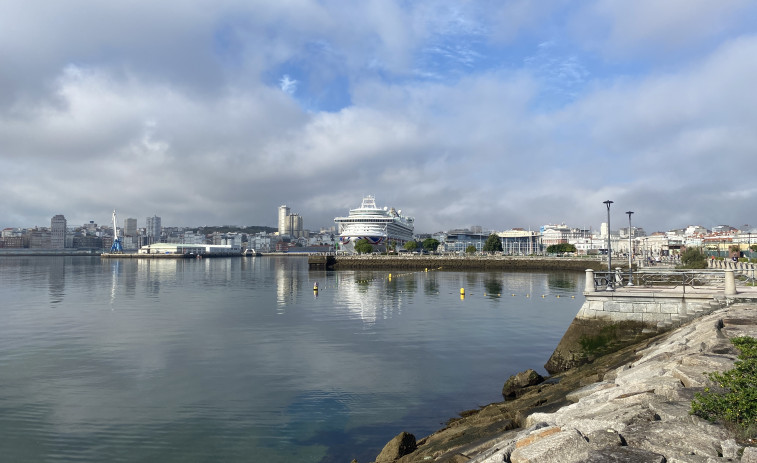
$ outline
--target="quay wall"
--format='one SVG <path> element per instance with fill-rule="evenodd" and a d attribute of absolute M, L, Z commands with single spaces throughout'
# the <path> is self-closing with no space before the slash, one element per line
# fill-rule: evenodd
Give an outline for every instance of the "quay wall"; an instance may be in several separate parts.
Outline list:
<path fill-rule="evenodd" d="M 3 256 L 99 256 L 102 252 L 99 250 L 83 249 L 41 249 L 19 248 L 7 248 L 3 249 L 0 249 L 0 257 Z"/>
<path fill-rule="evenodd" d="M 476 256 L 387 256 L 364 255 L 360 256 L 335 256 L 331 268 L 336 270 L 345 269 L 421 269 L 462 270 L 566 270 L 584 271 L 588 269 L 601 270 L 606 268 L 606 263 L 600 260 L 588 258 L 550 257 Z"/>
<path fill-rule="evenodd" d="M 592 361 L 597 357 L 670 330 L 700 316 L 726 306 L 729 300 L 711 294 L 687 295 L 652 292 L 633 294 L 617 294 L 613 293 L 587 292 L 585 301 L 563 336 L 560 342 L 544 367 L 551 374 L 560 373 Z"/>

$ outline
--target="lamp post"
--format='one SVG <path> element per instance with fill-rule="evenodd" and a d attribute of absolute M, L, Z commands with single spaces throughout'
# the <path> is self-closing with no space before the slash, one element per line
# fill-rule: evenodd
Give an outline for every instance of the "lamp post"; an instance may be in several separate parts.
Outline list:
<path fill-rule="evenodd" d="M 628 230 L 629 236 L 629 281 L 627 286 L 634 286 L 632 282 L 632 254 L 633 256 L 632 237 L 631 216 L 634 212 L 632 211 L 627 211 L 626 214 L 628 214 L 629 222 L 629 226 Z"/>
<path fill-rule="evenodd" d="M 607 208 L 607 244 L 608 266 L 608 274 L 609 272 L 608 280 L 607 291 L 613 291 L 613 283 L 611 257 L 611 243 L 610 238 L 611 234 L 610 219 L 610 207 L 613 201 L 607 200 L 603 202 Z"/>

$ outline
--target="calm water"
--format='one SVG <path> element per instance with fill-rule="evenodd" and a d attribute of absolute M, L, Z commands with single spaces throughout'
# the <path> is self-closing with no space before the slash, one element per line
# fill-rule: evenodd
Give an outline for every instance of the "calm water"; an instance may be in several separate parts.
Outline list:
<path fill-rule="evenodd" d="M 0 262 L 0 454 L 4 461 L 325 462 L 372 461 L 386 442 L 404 429 L 421 438 L 458 412 L 501 400 L 500 390 L 507 376 L 530 367 L 541 369 L 582 303 L 583 275 L 579 273 L 427 272 L 372 272 L 361 271 L 309 272 L 306 259 L 269 257 L 190 260 L 103 260 L 86 257 L 1 257 Z M 321 288 L 316 296 L 312 289 L 316 280 Z M 466 298 L 459 298 L 460 287 L 466 288 Z"/>

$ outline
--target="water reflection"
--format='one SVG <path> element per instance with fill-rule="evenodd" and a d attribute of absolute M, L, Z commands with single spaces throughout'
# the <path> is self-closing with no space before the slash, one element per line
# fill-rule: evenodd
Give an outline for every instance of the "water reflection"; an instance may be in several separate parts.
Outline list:
<path fill-rule="evenodd" d="M 484 286 L 486 295 L 493 298 L 500 297 L 503 289 L 503 284 L 501 279 L 496 275 L 488 275 L 484 282 Z"/>
<path fill-rule="evenodd" d="M 578 284 L 577 277 L 577 273 L 555 273 L 557 272 L 548 274 L 547 284 L 550 289 L 555 289 L 573 291 L 577 288 Z"/>
<path fill-rule="evenodd" d="M 65 257 L 61 256 L 56 256 L 51 258 L 50 258 L 48 270 L 48 280 L 50 299 L 51 304 L 57 304 L 63 301 L 65 293 L 65 270 L 66 266 Z"/>

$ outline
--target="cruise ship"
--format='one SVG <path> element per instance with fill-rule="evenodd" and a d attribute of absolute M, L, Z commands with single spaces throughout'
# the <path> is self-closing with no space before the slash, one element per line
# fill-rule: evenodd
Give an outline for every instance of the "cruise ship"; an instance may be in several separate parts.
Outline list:
<path fill-rule="evenodd" d="M 414 218 L 401 215 L 401 210 L 397 211 L 393 208 L 377 208 L 374 196 L 368 195 L 363 198 L 361 206 L 350 210 L 348 217 L 337 217 L 333 220 L 338 224 L 340 249 L 354 253 L 354 244 L 361 239 L 366 239 L 379 251 L 384 251 L 389 243 L 394 242 L 397 249 L 401 249 L 406 242 L 413 240 L 414 224 Z"/>

